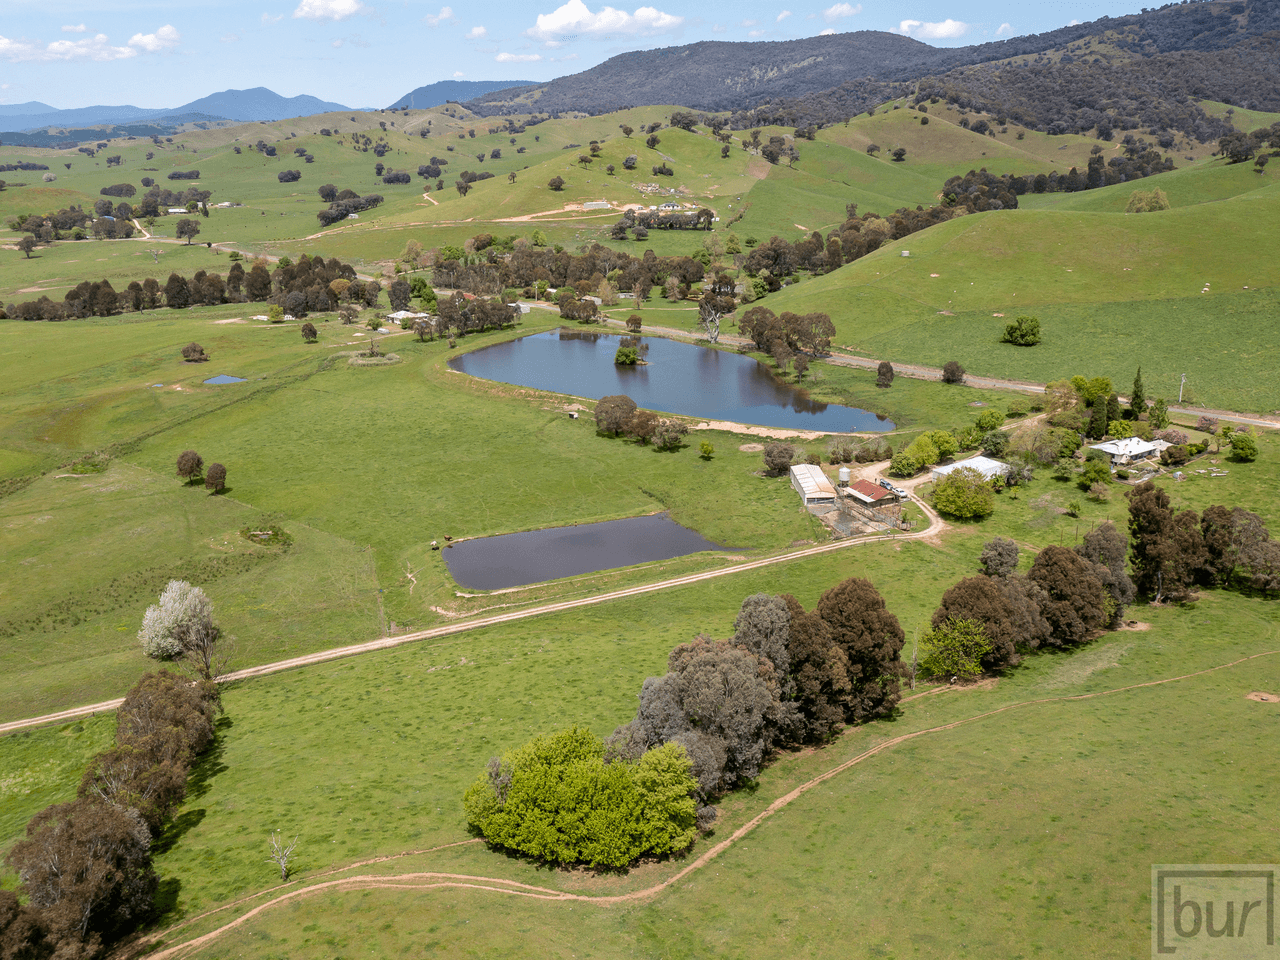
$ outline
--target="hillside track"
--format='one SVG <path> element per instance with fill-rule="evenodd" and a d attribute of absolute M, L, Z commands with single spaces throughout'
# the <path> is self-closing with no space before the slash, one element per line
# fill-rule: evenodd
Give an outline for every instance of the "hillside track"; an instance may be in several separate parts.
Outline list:
<path fill-rule="evenodd" d="M 916 531 L 839 541 L 795 550 L 729 566 L 571 600 L 554 602 L 494 615 L 468 618 L 428 629 L 325 650 L 298 657 L 230 672 L 218 678 L 221 683 L 246 680 L 422 641 L 439 639 L 470 631 L 662 591 L 817 556 L 865 544 L 886 541 L 933 539 L 944 525 L 937 514 L 919 500 L 913 500 L 931 521 L 928 526 Z M 0 724 L 0 735 L 31 727 L 66 722 L 114 710 L 123 702 L 123 697 L 48 714 Z"/>
<path fill-rule="evenodd" d="M 793 788 L 670 877 L 639 890 L 621 894 L 590 895 L 532 885 L 502 878 L 478 875 L 425 871 L 386 875 L 366 874 L 306 884 L 279 894 L 204 935 L 156 952 L 147 952 L 162 939 L 158 937 L 134 946 L 131 956 L 147 955 L 152 960 L 167 960 L 201 948 L 271 908 L 316 893 L 333 890 L 408 889 L 464 889 L 548 901 L 589 903 L 607 906 L 649 900 L 708 865 L 771 818 L 810 791 L 854 767 L 906 742 L 943 733 L 1013 711 L 1050 704 L 1081 702 L 1147 688 L 1167 685 L 1225 670 L 1264 657 L 1280 654 L 1280 650 L 1269 650 L 1187 674 L 1122 686 L 1092 693 L 1030 699 L 885 740 Z M 277 887 L 201 915 L 201 918 L 281 889 Z M 388 857 L 375 861 L 365 861 L 322 874 L 327 877 L 344 869 L 358 869 L 374 862 L 386 862 L 397 857 Z M 964 691 L 963 687 L 943 687 L 905 699 L 902 703 L 941 691 Z"/>

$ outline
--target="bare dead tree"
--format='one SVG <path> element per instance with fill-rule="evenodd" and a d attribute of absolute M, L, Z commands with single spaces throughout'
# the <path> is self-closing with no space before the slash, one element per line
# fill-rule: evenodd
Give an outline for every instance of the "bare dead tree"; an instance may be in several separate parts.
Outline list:
<path fill-rule="evenodd" d="M 272 833 L 270 840 L 270 854 L 266 862 L 275 863 L 280 869 L 282 882 L 288 880 L 289 870 L 289 865 L 294 856 L 294 852 L 298 842 L 297 835 L 293 842 L 286 846 L 277 831 Z"/>

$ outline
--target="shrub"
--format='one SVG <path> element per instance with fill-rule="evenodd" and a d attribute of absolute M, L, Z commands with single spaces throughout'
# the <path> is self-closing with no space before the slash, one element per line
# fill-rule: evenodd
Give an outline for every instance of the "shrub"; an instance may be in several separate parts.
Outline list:
<path fill-rule="evenodd" d="M 920 466 L 915 459 L 904 451 L 896 454 L 891 458 L 889 473 L 897 477 L 912 477 L 918 472 Z"/>
<path fill-rule="evenodd" d="M 1218 419 L 1203 414 L 1198 420 L 1196 428 L 1198 431 L 1213 435 L 1217 433 L 1219 427 L 1219 423 Z"/>
<path fill-rule="evenodd" d="M 189 362 L 197 362 L 206 361 L 210 358 L 205 352 L 202 346 L 193 341 L 182 348 L 181 352 L 184 359 Z"/>
<path fill-rule="evenodd" d="M 992 645 L 986 634 L 983 624 L 976 620 L 949 618 L 922 638 L 924 653 L 919 664 L 919 670 L 924 676 L 942 679 L 954 678 L 961 681 L 973 680 L 982 675 L 982 659 L 990 654 Z"/>
<path fill-rule="evenodd" d="M 1006 418 L 1015 419 L 1026 415 L 1029 409 L 1029 404 L 1027 400 L 1023 398 L 1016 398 L 1010 401 L 1006 409 Z"/>
<path fill-rule="evenodd" d="M 282 183 L 290 183 L 299 181 L 301 178 L 301 172 L 297 170 L 284 170 L 277 173 L 278 181 Z"/>
<path fill-rule="evenodd" d="M 619 757 L 606 764 L 604 743 L 588 730 L 576 726 L 561 733 L 535 739 L 500 758 L 494 758 L 465 794 L 464 807 L 469 824 L 491 844 L 523 853 L 544 862 L 596 866 L 623 867 L 646 855 L 664 855 L 686 849 L 696 837 L 697 807 L 690 760 L 684 748 L 673 742 L 654 747 L 632 762 Z"/>
<path fill-rule="evenodd" d="M 940 512 L 959 519 L 983 519 L 995 511 L 994 495 L 989 482 L 985 480 L 980 472 L 970 467 L 960 467 L 951 471 L 935 484 L 933 495 L 933 504 Z"/>
<path fill-rule="evenodd" d="M 1256 459 L 1258 452 L 1257 443 L 1251 435 L 1241 432 L 1231 434 L 1230 443 L 1233 457 L 1238 460 L 1247 462 Z"/>
<path fill-rule="evenodd" d="M 964 382 L 965 370 L 957 361 L 952 360 L 947 362 L 944 366 L 942 376 L 942 382 L 949 384 L 961 384 Z"/>
<path fill-rule="evenodd" d="M 1013 322 L 1006 325 L 1002 341 L 1010 344 L 1028 346 L 1038 344 L 1041 338 L 1040 329 L 1040 321 L 1036 317 L 1021 315 Z"/>
<path fill-rule="evenodd" d="M 993 409 L 985 411 L 979 416 L 975 422 L 975 426 L 984 433 L 996 430 L 1003 424 L 1006 418 L 998 411 Z"/>

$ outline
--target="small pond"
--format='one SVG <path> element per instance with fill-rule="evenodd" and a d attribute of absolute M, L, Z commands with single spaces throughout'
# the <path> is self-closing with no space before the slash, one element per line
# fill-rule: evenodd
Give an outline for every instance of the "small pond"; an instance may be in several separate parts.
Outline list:
<path fill-rule="evenodd" d="M 203 384 L 220 385 L 242 382 L 246 382 L 246 379 L 223 374 L 204 380 Z"/>
<path fill-rule="evenodd" d="M 624 393 L 642 408 L 705 419 L 824 432 L 885 432 L 896 426 L 884 417 L 862 409 L 812 401 L 805 390 L 776 380 L 767 366 L 751 357 L 657 337 L 645 337 L 648 363 L 622 367 L 612 363 L 621 338 L 617 335 L 562 329 L 485 347 L 450 360 L 452 369 L 485 379 L 594 399 Z"/>
<path fill-rule="evenodd" d="M 666 514 L 546 529 L 457 542 L 441 551 L 455 582 L 467 588 L 491 590 L 524 585 L 687 555 L 701 551 L 726 549 L 671 520 Z"/>

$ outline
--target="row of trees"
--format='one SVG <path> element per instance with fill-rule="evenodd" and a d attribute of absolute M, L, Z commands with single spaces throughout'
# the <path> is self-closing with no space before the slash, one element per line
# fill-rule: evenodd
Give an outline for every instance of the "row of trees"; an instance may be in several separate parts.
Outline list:
<path fill-rule="evenodd" d="M 1155 599 L 1187 599 L 1196 586 L 1242 588 L 1269 594 L 1280 592 L 1280 543 L 1271 540 L 1266 525 L 1258 515 L 1239 507 L 1211 506 L 1200 513 L 1190 509 L 1175 511 L 1166 491 L 1147 480 L 1128 493 L 1132 573 L 1139 590 Z"/>
<path fill-rule="evenodd" d="M 92 758 L 81 780 L 76 800 L 51 806 L 32 817 L 24 836 L 8 853 L 5 863 L 18 874 L 23 902 L 12 892 L 0 890 L 0 940 L 6 957 L 40 960 L 46 958 L 93 959 L 143 924 L 153 912 L 158 880 L 152 864 L 152 847 L 185 794 L 190 769 L 214 741 L 214 716 L 220 705 L 216 684 L 163 670 L 143 677 L 128 693 L 117 713 L 116 745 Z"/>
<path fill-rule="evenodd" d="M 180 310 L 190 306 L 248 302 L 274 302 L 298 319 L 310 312 L 333 310 L 346 303 L 376 306 L 382 289 L 378 281 L 358 281 L 353 267 L 337 260 L 303 255 L 296 264 L 284 257 L 272 271 L 265 260 L 256 261 L 247 272 L 239 261 L 233 262 L 226 276 L 199 270 L 189 278 L 173 272 L 163 286 L 153 278 L 130 282 L 125 290 L 116 291 L 108 280 L 81 283 L 65 294 L 61 304 L 43 296 L 34 301 L 8 305 L 4 310 L 8 318 L 26 320 L 64 320 L 149 310 L 164 306 Z"/>

